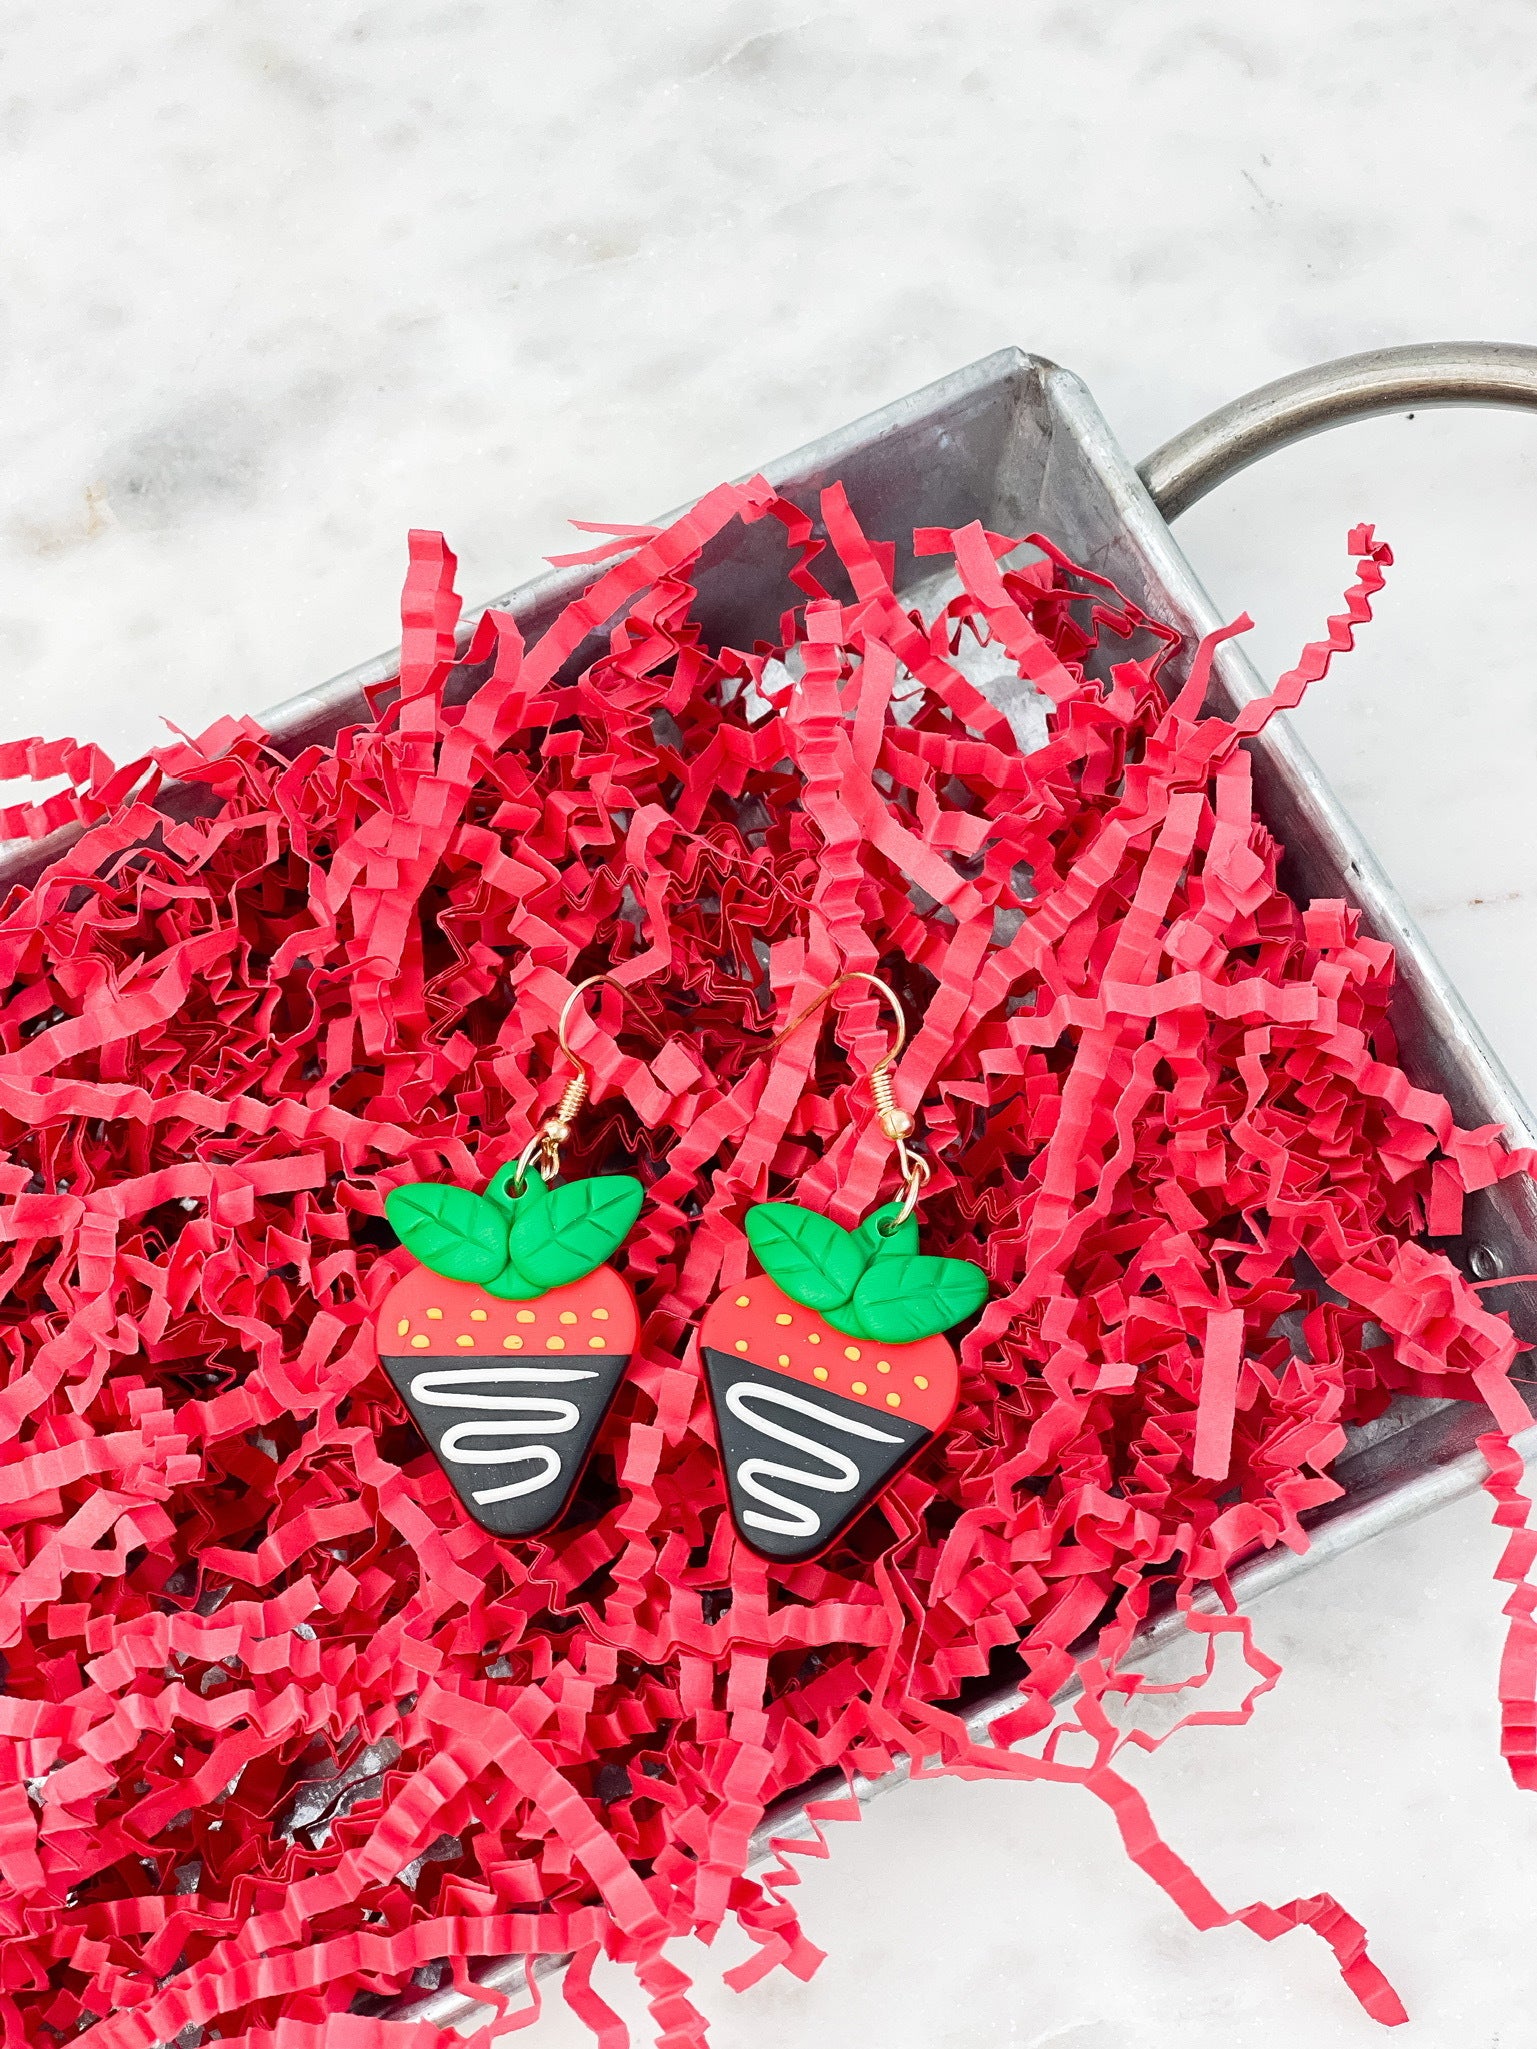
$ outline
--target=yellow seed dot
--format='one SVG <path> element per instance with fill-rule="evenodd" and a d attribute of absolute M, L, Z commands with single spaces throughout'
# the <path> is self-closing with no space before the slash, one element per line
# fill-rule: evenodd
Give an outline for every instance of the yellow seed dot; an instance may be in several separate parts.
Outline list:
<path fill-rule="evenodd" d="M 488 1314 L 485 1310 L 475 1309 L 470 1312 L 470 1317 L 472 1321 L 483 1322 L 487 1320 Z"/>
<path fill-rule="evenodd" d="M 901 1398 L 899 1394 L 892 1392 L 886 1396 L 887 1404 L 895 1408 L 900 1406 Z"/>
<path fill-rule="evenodd" d="M 528 1310 L 521 1310 L 516 1313 L 516 1320 L 520 1323 L 533 1323 L 536 1319 L 535 1312 Z"/>
<path fill-rule="evenodd" d="M 750 1297 L 746 1295 L 739 1295 L 735 1300 L 735 1306 L 744 1308 L 750 1306 Z"/>
<path fill-rule="evenodd" d="M 915 1376 L 915 1386 L 921 1390 L 927 1390 L 929 1386 L 929 1382 L 927 1378 L 923 1376 Z"/>
<path fill-rule="evenodd" d="M 779 1367 L 787 1367 L 791 1362 L 790 1355 L 786 1354 L 779 1354 L 777 1360 Z"/>
<path fill-rule="evenodd" d="M 572 1325 L 576 1323 L 578 1319 L 575 1313 L 568 1310 L 560 1313 L 559 1320 L 563 1325 Z"/>
<path fill-rule="evenodd" d="M 857 1395 L 864 1395 L 867 1391 L 866 1383 L 862 1381 L 856 1381 L 852 1383 L 852 1392 Z"/>
<path fill-rule="evenodd" d="M 409 1319 L 401 1318 L 397 1324 L 397 1335 L 405 1335 L 409 1330 Z"/>
<path fill-rule="evenodd" d="M 593 1319 L 599 1321 L 605 1321 L 609 1320 L 610 1314 L 609 1310 L 602 1307 L 598 1307 L 591 1312 Z"/>
<path fill-rule="evenodd" d="M 745 1353 L 748 1349 L 748 1341 L 744 1339 L 740 1339 L 735 1342 L 735 1349 L 739 1352 Z"/>
<path fill-rule="evenodd" d="M 604 1348 L 605 1342 L 604 1338 L 600 1336 L 593 1336 L 588 1339 L 589 1348 L 600 1351 Z"/>
<path fill-rule="evenodd" d="M 844 1350 L 844 1356 L 851 1361 L 858 1361 L 861 1356 L 860 1349 L 856 1346 L 847 1346 Z"/>
<path fill-rule="evenodd" d="M 889 1373 L 891 1369 L 890 1361 L 882 1360 L 877 1362 L 877 1371 L 881 1373 Z"/>
<path fill-rule="evenodd" d="M 775 1320 L 778 1325 L 783 1326 L 787 1326 L 791 1324 L 793 1320 L 792 1314 L 782 1312 L 777 1314 Z"/>
<path fill-rule="evenodd" d="M 456 1339 L 456 1344 L 461 1347 L 472 1347 L 475 1341 L 472 1335 L 466 1334 L 461 1334 Z"/>
<path fill-rule="evenodd" d="M 411 1341 L 414 1348 L 422 1349 L 428 1346 L 430 1341 L 427 1335 L 423 1334 L 417 1334 Z"/>
<path fill-rule="evenodd" d="M 432 1320 L 441 1320 L 443 1316 L 443 1311 L 439 1308 L 428 1308 L 426 1313 L 428 1318 Z"/>
<path fill-rule="evenodd" d="M 821 1367 L 817 1367 L 813 1369 L 814 1377 L 821 1381 L 827 1380 L 828 1376 L 828 1369 Z"/>
<path fill-rule="evenodd" d="M 559 1336 L 550 1336 L 546 1341 L 546 1348 L 553 1351 L 565 1350 L 565 1340 Z"/>
<path fill-rule="evenodd" d="M 821 1342 L 820 1334 L 815 1332 L 808 1333 L 808 1342 L 815 1345 Z"/>
<path fill-rule="evenodd" d="M 515 1350 L 523 1348 L 524 1340 L 520 1335 L 513 1334 L 503 1338 L 504 1349 Z"/>

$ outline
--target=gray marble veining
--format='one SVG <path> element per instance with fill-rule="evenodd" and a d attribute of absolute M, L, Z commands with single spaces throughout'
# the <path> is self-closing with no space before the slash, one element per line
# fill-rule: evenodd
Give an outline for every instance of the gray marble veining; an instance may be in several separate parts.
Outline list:
<path fill-rule="evenodd" d="M 568 544 L 566 516 L 640 518 L 1011 340 L 1078 369 L 1134 456 L 1233 393 L 1309 361 L 1377 343 L 1452 334 L 1537 339 L 1529 201 L 1537 142 L 1530 7 L 1355 9 L 1170 0 L 1142 9 L 1076 4 L 664 0 L 650 9 L 473 4 L 106 6 L 7 10 L 0 117 L 0 737 L 75 732 L 124 755 L 154 743 L 159 713 L 188 728 L 274 702 L 391 641 L 407 526 L 441 526 L 460 552 L 468 597 L 503 589 Z M 1220 605 L 1256 615 L 1251 651 L 1271 674 L 1320 632 L 1346 578 L 1345 528 L 1373 517 L 1400 554 L 1376 621 L 1297 718 L 1527 1095 L 1537 1100 L 1537 682 L 1531 650 L 1537 426 L 1520 418 L 1435 415 L 1379 422 L 1281 455 L 1190 513 L 1180 534 Z M 1257 1624 L 1289 1670 L 1248 1729 L 1196 1731 L 1134 1767 L 1171 1839 L 1229 1904 L 1331 1888 L 1361 1918 L 1411 2009 L 1408 2049 L 1470 2049 L 1525 2040 L 1537 1986 L 1537 1803 L 1512 1789 L 1497 1753 L 1498 1537 L 1471 1500 L 1268 1598 Z M 708 1994 L 720 2043 L 796 2048 L 855 2033 L 898 2049 L 1348 2048 L 1374 2038 L 1312 1939 L 1195 1934 L 1122 1856 L 1105 1813 L 1059 1789 L 916 1786 L 837 1837 L 798 1895 L 829 1962 L 814 1981 Z M 573 2045 L 581 2031 L 553 2004 L 531 2039 Z M 737 1950 L 691 1958 L 705 1984 Z"/>

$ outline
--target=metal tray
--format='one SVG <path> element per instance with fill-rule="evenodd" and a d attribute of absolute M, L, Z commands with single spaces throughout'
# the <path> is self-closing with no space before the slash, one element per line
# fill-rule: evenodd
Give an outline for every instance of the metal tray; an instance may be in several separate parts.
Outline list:
<path fill-rule="evenodd" d="M 1148 489 L 1075 374 L 1017 349 L 1004 349 L 772 464 L 763 472 L 781 493 L 815 515 L 822 486 L 840 479 L 867 533 L 897 542 L 897 587 L 909 602 L 922 603 L 935 569 L 909 552 L 914 527 L 981 521 L 998 532 L 1041 531 L 1153 613 L 1195 637 L 1221 623 Z M 1257 808 L 1288 850 L 1281 879 L 1297 899 L 1342 896 L 1360 909 L 1370 930 L 1396 947 L 1400 974 L 1392 1015 L 1402 1062 L 1413 1081 L 1444 1093 L 1461 1125 L 1502 1124 L 1517 1145 L 1537 1145 L 1537 1124 L 1425 943 L 1389 881 L 1283 715 L 1254 742 Z M 1358 1431 L 1333 1469 L 1346 1493 L 1313 1515 L 1310 1553 L 1262 1556 L 1241 1569 L 1236 1582 L 1244 1600 L 1477 1485 L 1484 1463 L 1471 1445 L 1488 1418 L 1475 1404 L 1403 1398 L 1374 1423 Z M 769 636 L 794 593 L 784 579 L 782 545 L 759 530 L 734 527 L 709 549 L 700 568 L 700 616 L 712 634 L 742 646 Z M 1365 400 L 1267 429 L 1251 400 L 1238 402 L 1249 437 L 1237 456 L 1213 459 L 1211 418 L 1143 465 L 1175 511 L 1271 444 L 1388 406 L 1381 380 Z M 1468 1199 L 1466 1237 L 1436 1242 L 1478 1279 L 1537 1268 L 1537 1189 L 1524 1176 Z M 395 650 L 281 704 L 264 720 L 278 745 L 291 754 L 371 715 L 362 691 L 396 674 Z M 581 569 L 542 576 L 494 600 L 532 641 L 590 577 Z M 1264 692 L 1242 649 L 1230 642 L 1217 654 L 1210 702 L 1226 713 Z M 841 1779 L 808 1786 L 772 1810 L 753 1841 L 757 1856 L 768 1855 L 770 1838 L 810 1834 L 804 1804 L 843 1784 Z M 0 857 L 0 885 L 31 878 L 77 834 L 69 831 Z M 442 2025 L 472 2017 L 476 2005 L 455 1991 L 416 1997 L 398 2012 Z M 1524 1337 L 1537 1341 L 1537 1285 L 1513 1285 L 1497 1299 Z M 966 1717 L 978 1734 L 1019 1699 L 1010 1686 L 973 1700 Z M 159 798 L 161 809 L 187 816 L 199 807 L 197 793 L 171 785 Z M 1537 372 L 1517 364 L 1515 393 L 1496 393 L 1495 402 L 1531 404 Z M 522 1974 L 522 1960 L 510 1959 L 481 1971 L 482 1982 L 509 1986 Z M 902 1769 L 855 1788 L 863 1800 L 904 1781 Z M 1177 1616 L 1150 1625 L 1147 1646 L 1178 1633 Z M 1488 401 L 1488 380 L 1476 391 L 1439 402 Z M 1417 403 L 1437 403 L 1437 392 L 1415 387 Z M 1537 1431 L 1520 1449 L 1537 1454 Z"/>
<path fill-rule="evenodd" d="M 823 485 L 841 479 L 867 533 L 897 542 L 897 588 L 909 602 L 922 603 L 934 570 L 908 547 L 914 527 L 982 521 L 995 532 L 1044 532 L 1081 564 L 1109 576 L 1129 597 L 1195 638 L 1222 622 L 1147 488 L 1077 375 L 1018 349 L 1004 349 L 770 465 L 762 472 L 779 491 L 814 515 Z M 1344 897 L 1361 911 L 1367 928 L 1396 947 L 1399 977 L 1391 1015 L 1402 1063 L 1413 1081 L 1446 1095 L 1461 1125 L 1503 1124 L 1515 1145 L 1537 1145 L 1537 1123 L 1438 963 L 1388 878 L 1284 715 L 1254 740 L 1256 807 L 1287 849 L 1281 881 L 1295 898 Z M 1300 1556 L 1283 1549 L 1252 1559 L 1234 1575 L 1245 1606 L 1269 1588 L 1477 1487 L 1486 1468 L 1473 1443 L 1490 1419 L 1478 1404 L 1402 1397 L 1376 1422 L 1358 1429 L 1332 1471 L 1346 1492 L 1310 1517 L 1311 1550 Z M 701 615 L 720 636 L 748 646 L 756 633 L 769 638 L 790 594 L 740 529 L 701 565 Z M 1436 1244 L 1477 1279 L 1537 1269 L 1537 1190 L 1524 1176 L 1467 1199 L 1465 1236 Z M 363 711 L 360 689 L 394 674 L 392 653 L 280 708 L 283 731 L 318 739 Z M 812 1836 L 806 1804 L 844 1792 L 844 1779 L 832 1773 L 776 1803 L 752 1838 L 752 1862 L 768 1860 L 773 1840 Z M 1217 654 L 1209 703 L 1226 714 L 1266 690 L 1240 646 L 1227 642 Z M 494 602 L 536 632 L 583 579 L 562 574 L 525 585 Z M 448 1989 L 403 2003 L 397 2013 L 443 2025 L 486 2018 L 490 2010 Z M 1153 472 L 1168 452 L 1168 494 L 1181 510 L 1227 473 L 1206 444 L 1195 453 L 1204 466 L 1198 481 L 1174 475 L 1176 443 L 1143 466 Z M 1241 459 L 1341 419 L 1389 409 L 1378 397 L 1247 444 Z M 974 1698 L 964 1717 L 976 1737 L 1020 1703 L 1013 1685 Z M 1523 1336 L 1537 1341 L 1537 1286 L 1516 1284 L 1496 1298 Z M 524 1962 L 516 1957 L 482 1968 L 479 1980 L 506 1990 L 520 1982 Z M 1145 1653 L 1180 1635 L 1183 1618 L 1164 1614 L 1139 1639 Z M 854 1785 L 862 1804 L 906 1782 L 908 1767 Z M 1517 1445 L 1537 1457 L 1537 1430 Z M 1441 402 L 1487 402 L 1485 391 Z M 1524 390 L 1495 402 L 1531 403 Z"/>

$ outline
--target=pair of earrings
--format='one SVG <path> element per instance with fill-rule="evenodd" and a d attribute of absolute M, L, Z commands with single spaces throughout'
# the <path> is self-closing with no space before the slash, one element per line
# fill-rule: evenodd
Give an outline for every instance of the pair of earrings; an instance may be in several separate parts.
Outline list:
<path fill-rule="evenodd" d="M 500 1169 L 480 1195 L 453 1184 L 405 1183 L 386 1198 L 388 1220 L 418 1264 L 386 1297 L 375 1328 L 381 1361 L 469 1515 L 498 1536 L 526 1539 L 548 1528 L 564 1513 L 638 1341 L 639 1317 L 631 1287 L 608 1263 L 633 1227 L 644 1199 L 641 1183 L 628 1175 L 559 1182 L 560 1157 L 590 1083 L 566 1036 L 572 1009 L 587 990 L 612 978 L 597 974 L 574 988 L 559 1017 L 558 1044 L 574 1070 L 558 1106 L 511 1166 Z M 893 1007 L 897 1036 L 867 1078 L 878 1124 L 894 1147 L 903 1192 L 849 1231 L 814 1210 L 779 1201 L 750 1207 L 745 1231 L 761 1271 L 717 1297 L 701 1320 L 701 1351 L 734 1528 L 759 1555 L 784 1563 L 805 1561 L 828 1547 L 948 1422 L 957 1397 L 957 1357 L 942 1332 L 975 1313 L 987 1296 L 987 1276 L 974 1263 L 920 1254 L 915 1209 L 931 1170 L 909 1144 L 915 1120 L 895 1105 L 890 1073 L 906 1039 L 900 1004 L 876 976 L 853 971 L 827 987 L 778 1037 L 786 1039 L 849 980 L 869 982 Z"/>

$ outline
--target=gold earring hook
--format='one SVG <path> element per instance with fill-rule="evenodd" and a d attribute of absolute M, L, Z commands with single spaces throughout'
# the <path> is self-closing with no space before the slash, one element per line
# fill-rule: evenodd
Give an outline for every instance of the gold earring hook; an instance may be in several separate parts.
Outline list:
<path fill-rule="evenodd" d="M 574 1121 L 588 1097 L 591 1081 L 588 1069 L 569 1043 L 567 1030 L 573 1009 L 587 990 L 607 982 L 628 1002 L 629 993 L 625 986 L 605 972 L 588 977 L 573 988 L 562 1007 L 556 1032 L 560 1049 L 574 1069 L 557 1106 L 521 1153 L 513 1179 L 515 1188 L 522 1190 L 528 1169 L 537 1154 L 541 1158 L 543 1179 L 552 1181 L 559 1173 L 561 1147 L 572 1137 Z"/>
<path fill-rule="evenodd" d="M 901 1208 L 887 1228 L 887 1235 L 899 1228 L 912 1213 L 931 1172 L 928 1160 L 910 1150 L 906 1141 L 915 1133 L 915 1118 L 895 1104 L 891 1071 L 906 1044 L 906 1023 L 900 1000 L 886 982 L 866 971 L 847 971 L 826 987 L 774 1038 L 774 1048 L 789 1037 L 845 984 L 855 979 L 869 984 L 884 997 L 895 1019 L 895 1039 L 866 1076 L 880 1129 L 895 1145 L 898 1165 L 906 1184 Z"/>

